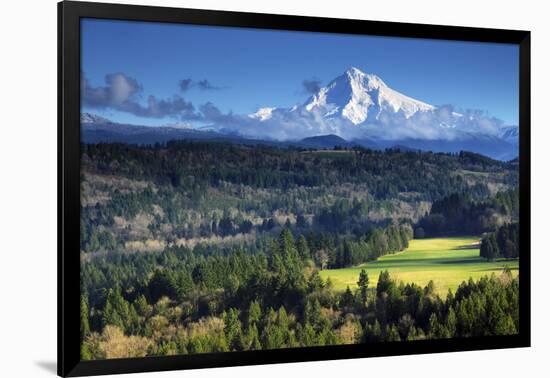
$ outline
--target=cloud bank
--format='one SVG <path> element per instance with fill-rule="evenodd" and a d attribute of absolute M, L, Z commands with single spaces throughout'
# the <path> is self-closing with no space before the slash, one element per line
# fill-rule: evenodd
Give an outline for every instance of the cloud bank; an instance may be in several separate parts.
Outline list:
<path fill-rule="evenodd" d="M 459 111 L 450 105 L 437 106 L 434 110 L 418 112 L 407 118 L 403 112 L 384 111 L 377 114 L 369 114 L 365 122 L 357 125 L 340 116 L 332 116 L 300 106 L 278 109 L 269 108 L 269 113 L 264 117 L 254 117 L 223 112 L 214 104 L 210 102 L 195 107 L 192 103 L 177 95 L 167 98 L 160 98 L 150 95 L 144 98 L 142 85 L 135 79 L 123 73 L 112 73 L 105 76 L 104 85 L 96 86 L 91 85 L 82 73 L 81 78 L 81 97 L 83 106 L 95 109 L 110 109 L 132 114 L 139 117 L 161 119 L 167 117 L 183 121 L 197 122 L 223 132 L 229 132 L 251 138 L 279 140 L 297 140 L 312 136 L 334 134 L 349 140 L 359 139 L 388 140 L 420 139 L 427 140 L 458 140 L 473 137 L 471 135 L 500 136 L 506 125 L 499 119 L 488 116 L 485 112 L 474 110 Z M 200 90 L 213 90 L 220 89 L 206 80 L 194 81 L 189 78 L 179 80 L 179 88 L 183 93 L 194 87 Z M 317 78 L 302 81 L 303 89 L 309 93 L 316 93 L 321 84 Z"/>
<path fill-rule="evenodd" d="M 411 139 L 456 141 L 469 139 L 474 135 L 481 135 L 499 137 L 505 125 L 498 119 L 487 116 L 484 112 L 471 110 L 458 113 L 452 106 L 448 105 L 437 107 L 433 111 L 419 112 L 408 119 L 403 112 L 382 112 L 375 117 L 373 116 L 362 124 L 357 125 L 341 117 L 328 117 L 320 112 L 314 111 L 308 111 L 302 107 L 297 107 L 290 109 L 272 109 L 270 116 L 263 119 L 230 114 L 222 114 L 214 105 L 208 104 L 209 111 L 201 110 L 213 123 L 212 127 L 224 131 L 228 131 L 252 138 L 264 138 L 278 140 L 297 140 L 312 136 L 334 134 L 348 140 L 370 139 L 375 140 L 402 140 Z"/>
<path fill-rule="evenodd" d="M 182 97 L 175 95 L 171 98 L 159 99 L 152 95 L 148 96 L 144 105 L 140 102 L 142 89 L 141 85 L 134 79 L 122 73 L 113 73 L 105 76 L 105 85 L 95 87 L 91 85 L 83 74 L 81 76 L 81 97 L 82 105 L 90 108 L 99 109 L 111 109 L 132 114 L 140 117 L 149 118 L 162 118 L 166 117 L 186 119 L 195 117 L 194 107 L 192 103 L 184 100 Z"/>
<path fill-rule="evenodd" d="M 302 81 L 302 86 L 305 93 L 310 94 L 316 94 L 321 88 L 321 80 L 316 78 L 311 78 L 313 79 L 306 79 Z"/>
<path fill-rule="evenodd" d="M 196 81 L 190 78 L 186 78 L 179 81 L 179 87 L 182 92 L 186 92 L 195 87 L 203 91 L 220 90 L 225 88 L 223 87 L 217 86 L 213 84 L 207 79 Z"/>

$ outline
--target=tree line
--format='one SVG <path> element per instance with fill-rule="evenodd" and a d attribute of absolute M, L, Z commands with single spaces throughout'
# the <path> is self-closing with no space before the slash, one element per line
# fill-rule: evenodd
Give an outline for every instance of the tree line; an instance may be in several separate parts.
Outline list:
<path fill-rule="evenodd" d="M 395 197 L 400 192 L 419 192 L 425 199 L 434 200 L 447 193 L 466 190 L 471 186 L 461 175 L 450 175 L 449 172 L 464 170 L 480 170 L 494 175 L 491 179 L 507 184 L 517 184 L 516 169 L 512 164 L 493 160 L 477 154 L 466 152 L 454 154 L 403 151 L 396 149 L 381 151 L 357 148 L 337 157 L 330 154 L 292 149 L 284 149 L 260 145 L 256 146 L 202 142 L 172 141 L 165 145 L 143 146 L 120 144 L 82 144 L 83 167 L 99 173 L 114 173 L 137 179 L 150 179 L 161 186 L 168 185 L 185 190 L 201 189 L 210 186 L 218 187 L 225 182 L 235 183 L 257 188 L 286 189 L 298 186 L 331 186 L 345 182 L 367 183 L 377 200 Z"/>
<path fill-rule="evenodd" d="M 113 254 L 84 263 L 81 270 L 82 295 L 81 306 L 82 357 L 86 359 L 263 349 L 320 345 L 326 345 L 515 333 L 517 329 L 517 283 L 508 272 L 501 277 L 486 278 L 476 282 L 463 283 L 456 292 L 442 299 L 436 294 L 433 282 L 423 288 L 414 284 L 403 284 L 393 280 L 387 271 L 381 273 L 376 287 L 370 287 L 368 274 L 363 270 L 358 279 L 358 290 L 334 291 L 330 280 L 321 279 L 311 253 L 317 248 L 302 235 L 297 238 L 286 228 L 278 237 L 268 243 L 266 252 L 251 254 L 236 250 L 230 251 L 172 248 L 160 253 L 148 253 L 125 255 Z M 384 235 L 397 235 L 399 227 L 394 226 L 370 235 L 366 240 Z M 394 249 L 398 247 L 397 238 L 391 242 Z"/>
<path fill-rule="evenodd" d="M 499 275 L 462 283 L 454 295 L 450 292 L 444 300 L 435 294 L 433 282 L 424 287 L 413 284 L 399 283 L 392 279 L 387 271 L 381 271 L 377 286 L 372 288 L 368 284 L 368 277 L 364 271 L 358 282 L 359 288 L 353 291 L 349 289 L 342 293 L 334 292 L 329 281 L 323 281 L 315 272 L 308 277 L 298 304 L 290 310 L 283 304 L 277 307 L 266 304 L 259 298 L 254 298 L 244 307 L 230 306 L 208 316 L 195 319 L 177 302 L 164 296 L 152 304 L 142 295 L 132 302 L 126 299 L 118 288 L 109 290 L 101 318 L 104 325 L 102 329 L 94 331 L 89 322 L 90 309 L 85 294 L 81 301 L 81 358 L 94 359 L 238 351 L 362 343 L 392 342 L 414 340 L 516 334 L 519 328 L 519 285 L 508 270 Z"/>
<path fill-rule="evenodd" d="M 363 149 L 348 150 L 337 154 L 326 152 L 200 142 L 171 142 L 164 145 L 140 146 L 117 144 L 82 144 L 82 160 L 81 252 L 132 250 L 134 245 L 154 241 L 164 244 L 171 244 L 184 240 L 210 239 L 216 241 L 227 239 L 251 239 L 262 235 L 275 236 L 284 226 L 303 232 L 350 234 L 359 237 L 375 227 L 385 227 L 390 219 L 415 219 L 421 215 L 416 209 L 459 192 L 468 196 L 468 201 L 486 201 L 492 196 L 488 186 L 513 187 L 517 184 L 517 172 L 513 164 L 495 161 L 472 153 L 438 154 L 394 150 L 374 151 Z M 439 233 L 441 214 L 433 213 L 417 227 L 427 235 Z M 477 171 L 476 175 L 454 173 Z M 464 211 L 478 211 L 471 206 Z"/>
<path fill-rule="evenodd" d="M 512 259 L 519 257 L 520 244 L 519 243 L 519 223 L 510 223 L 497 228 L 494 232 L 487 233 L 482 239 L 480 249 L 480 256 L 485 258 L 490 261 L 500 258 Z"/>
<path fill-rule="evenodd" d="M 415 228 L 415 237 L 419 238 L 465 234 L 474 235 L 495 230 L 501 224 L 516 221 L 519 217 L 519 194 L 517 189 L 512 189 L 505 191 L 499 192 L 488 199 L 477 201 L 468 193 L 453 193 L 434 202 L 429 213 L 419 220 Z"/>

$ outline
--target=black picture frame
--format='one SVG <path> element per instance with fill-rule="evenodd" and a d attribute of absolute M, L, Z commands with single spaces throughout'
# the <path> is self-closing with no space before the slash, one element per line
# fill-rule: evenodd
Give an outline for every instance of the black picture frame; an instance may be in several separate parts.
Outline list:
<path fill-rule="evenodd" d="M 63 1 L 58 4 L 58 375 L 63 376 L 76 376 L 189 369 L 353 358 L 522 347 L 530 347 L 530 101 L 530 31 L 523 31 L 340 19 L 160 7 Z M 79 156 L 80 140 L 80 111 L 80 17 L 176 23 L 351 34 L 517 44 L 519 48 L 519 74 L 520 186 L 520 228 L 521 254 L 519 263 L 521 268 L 520 293 L 520 331 L 518 335 L 474 338 L 428 340 L 405 342 L 317 347 L 305 348 L 137 358 L 108 360 L 80 361 L 79 342 L 79 269 L 80 265 L 79 248 L 80 172 Z"/>

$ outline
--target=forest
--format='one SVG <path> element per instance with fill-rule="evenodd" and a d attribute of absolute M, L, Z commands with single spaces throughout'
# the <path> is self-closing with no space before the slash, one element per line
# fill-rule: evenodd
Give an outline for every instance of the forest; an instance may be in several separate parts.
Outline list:
<path fill-rule="evenodd" d="M 363 269 L 354 289 L 336 290 L 329 279 L 320 278 L 319 271 L 355 266 L 406 250 L 410 240 L 445 235 L 481 235 L 480 255 L 488 260 L 519 257 L 517 163 L 496 161 L 474 153 L 443 154 L 392 149 L 377 151 L 361 148 L 319 150 L 202 142 L 172 142 L 147 146 L 119 144 L 83 144 L 81 148 L 81 359 L 96 359 L 247 350 L 510 334 L 517 333 L 519 281 L 505 268 L 500 274 L 466 282 L 442 299 L 436 292 L 432 282 L 423 287 L 394 279 L 388 271 L 381 272 L 376 285 L 369 285 L 369 276 Z"/>

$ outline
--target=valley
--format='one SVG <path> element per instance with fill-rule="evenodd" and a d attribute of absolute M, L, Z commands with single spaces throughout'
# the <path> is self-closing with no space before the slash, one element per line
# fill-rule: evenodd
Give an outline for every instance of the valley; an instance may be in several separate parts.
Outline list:
<path fill-rule="evenodd" d="M 511 44 L 484 43 L 308 32 L 187 24 L 80 19 L 80 124 L 62 126 L 80 128 L 80 246 L 71 252 L 80 256 L 80 357 L 86 360 L 235 352 L 361 344 L 377 352 L 401 341 L 413 350 L 427 340 L 479 338 L 519 334 L 520 261 L 525 257 L 520 238 L 519 148 L 519 79 L 519 50 Z"/>
<path fill-rule="evenodd" d="M 375 261 L 365 263 L 354 267 L 338 269 L 327 269 L 320 272 L 321 277 L 325 279 L 330 278 L 336 290 L 345 290 L 348 286 L 352 289 L 356 289 L 360 273 L 364 269 L 370 277 L 370 286 L 376 286 L 381 272 L 387 270 L 392 278 L 399 282 L 414 283 L 422 287 L 427 286 L 432 280 L 436 292 L 442 297 L 446 296 L 449 290 L 454 293 L 462 282 L 467 282 L 470 278 L 475 281 L 484 276 L 494 274 L 499 276 L 506 267 L 511 270 L 513 276 L 517 276 L 519 267 L 517 259 L 510 260 L 502 259 L 492 262 L 488 262 L 479 255 L 480 237 L 450 237 L 448 238 L 432 238 L 411 240 L 408 247 L 402 252 L 381 257 Z"/>
<path fill-rule="evenodd" d="M 353 145 L 319 149 L 190 140 L 144 145 L 111 143 L 82 145 L 81 202 L 81 285 L 82 359 L 94 359 L 219 352 L 510 334 L 517 333 L 519 276 L 517 165 L 469 152 L 439 153 L 397 149 L 373 150 Z M 448 235 L 481 235 L 472 238 Z"/>

